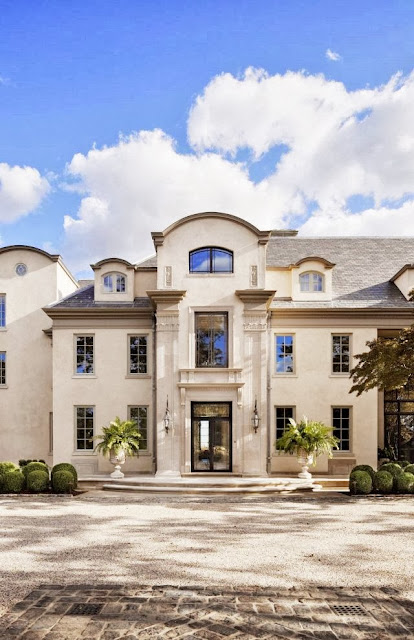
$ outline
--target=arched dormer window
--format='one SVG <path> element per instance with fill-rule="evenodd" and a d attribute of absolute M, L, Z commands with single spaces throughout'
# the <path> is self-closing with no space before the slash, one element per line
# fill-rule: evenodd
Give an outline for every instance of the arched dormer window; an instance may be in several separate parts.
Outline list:
<path fill-rule="evenodd" d="M 116 273 L 112 273 L 110 274 L 106 274 L 103 278 L 103 291 L 106 293 L 124 293 L 126 288 L 126 279 L 124 275 Z"/>
<path fill-rule="evenodd" d="M 228 250 L 216 247 L 204 247 L 190 252 L 189 257 L 189 269 L 190 273 L 233 273 L 233 252 Z"/>
<path fill-rule="evenodd" d="M 317 272 L 306 272 L 299 275 L 300 289 L 301 292 L 324 292 L 324 276 Z"/>

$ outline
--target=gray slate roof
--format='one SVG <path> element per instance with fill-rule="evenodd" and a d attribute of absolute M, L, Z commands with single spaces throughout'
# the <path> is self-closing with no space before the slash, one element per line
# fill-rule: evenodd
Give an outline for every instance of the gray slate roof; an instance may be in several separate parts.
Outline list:
<path fill-rule="evenodd" d="M 372 237 L 332 237 L 328 238 L 308 237 L 278 237 L 272 236 L 267 247 L 267 266 L 285 267 L 307 257 L 316 256 L 326 259 L 336 264 L 332 272 L 333 300 L 329 302 L 302 302 L 295 302 L 284 300 L 277 300 L 277 296 L 272 306 L 280 308 L 362 308 L 374 307 L 411 308 L 413 303 L 407 302 L 395 284 L 389 281 L 405 264 L 414 262 L 414 237 L 396 238 Z"/>
<path fill-rule="evenodd" d="M 94 285 L 89 285 L 79 290 L 63 299 L 59 302 L 49 306 L 55 308 L 137 308 L 151 308 L 151 303 L 148 297 L 140 297 L 136 298 L 131 302 L 94 302 Z"/>

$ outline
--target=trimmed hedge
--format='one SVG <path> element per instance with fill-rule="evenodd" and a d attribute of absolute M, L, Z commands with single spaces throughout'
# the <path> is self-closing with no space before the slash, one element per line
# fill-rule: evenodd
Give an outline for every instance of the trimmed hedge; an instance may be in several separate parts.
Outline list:
<path fill-rule="evenodd" d="M 394 479 L 391 473 L 385 470 L 379 470 L 375 475 L 374 482 L 374 486 L 375 490 L 379 492 L 384 494 L 388 494 L 392 493 L 393 489 Z"/>
<path fill-rule="evenodd" d="M 2 491 L 5 493 L 20 493 L 24 486 L 25 479 L 23 475 L 20 470 L 16 470 L 7 473 L 3 475 L 3 487 Z"/>
<path fill-rule="evenodd" d="M 26 479 L 31 472 L 39 470 L 43 471 L 49 475 L 49 470 L 48 466 L 44 463 L 38 462 L 29 462 L 29 463 L 22 467 L 21 470 Z"/>
<path fill-rule="evenodd" d="M 399 493 L 414 493 L 414 474 L 406 472 L 404 472 L 397 477 L 396 481 L 397 489 Z"/>
<path fill-rule="evenodd" d="M 411 464 L 406 467 L 405 467 L 404 471 L 409 473 L 413 473 L 414 475 L 414 464 Z"/>
<path fill-rule="evenodd" d="M 71 464 L 69 463 L 60 463 L 56 465 L 52 468 L 51 476 L 53 481 L 53 476 L 56 472 L 64 470 L 64 471 L 68 471 L 72 474 L 74 481 L 74 488 L 76 488 L 78 479 L 76 468 Z"/>
<path fill-rule="evenodd" d="M 73 474 L 68 470 L 61 469 L 52 474 L 52 488 L 55 493 L 65 494 L 66 493 L 72 493 L 75 487 L 75 480 Z"/>
<path fill-rule="evenodd" d="M 5 473 L 17 470 L 19 470 L 19 467 L 12 462 L 11 462 L 5 461 L 7 462 L 0 462 L 0 475 L 2 475 Z"/>
<path fill-rule="evenodd" d="M 371 477 L 372 481 L 374 481 L 376 471 L 369 465 L 357 465 L 351 470 L 351 474 L 356 471 L 364 471 L 369 473 Z"/>
<path fill-rule="evenodd" d="M 382 465 L 380 469 L 382 471 L 386 471 L 390 473 L 393 477 L 394 481 L 393 486 L 394 491 L 398 490 L 397 489 L 397 480 L 398 476 L 402 474 L 403 472 L 402 468 L 400 467 L 398 463 L 387 463 L 383 465 Z"/>
<path fill-rule="evenodd" d="M 403 460 L 401 461 L 397 461 L 397 462 L 401 467 L 401 468 L 405 469 L 410 463 L 407 461 Z"/>
<path fill-rule="evenodd" d="M 370 474 L 368 471 L 360 470 L 356 470 L 351 473 L 349 481 L 349 487 L 351 495 L 364 495 L 369 494 L 372 490 L 373 482 Z"/>
<path fill-rule="evenodd" d="M 49 473 L 39 469 L 30 472 L 27 476 L 26 481 L 26 485 L 28 490 L 33 493 L 43 493 L 49 491 Z"/>

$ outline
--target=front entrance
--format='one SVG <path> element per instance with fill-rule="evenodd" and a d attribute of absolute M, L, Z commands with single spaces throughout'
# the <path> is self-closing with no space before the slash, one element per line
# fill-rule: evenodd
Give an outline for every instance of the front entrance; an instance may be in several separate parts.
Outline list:
<path fill-rule="evenodd" d="M 232 438 L 231 403 L 227 402 L 205 403 L 191 402 L 192 435 L 192 463 L 191 470 L 197 472 L 228 472 L 232 470 L 231 442 Z"/>

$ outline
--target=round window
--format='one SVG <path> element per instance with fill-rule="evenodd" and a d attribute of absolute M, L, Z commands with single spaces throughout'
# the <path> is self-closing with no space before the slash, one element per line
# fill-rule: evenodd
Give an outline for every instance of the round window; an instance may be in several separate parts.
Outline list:
<path fill-rule="evenodd" d="M 27 272 L 27 267 L 25 264 L 21 263 L 19 263 L 18 265 L 17 263 L 15 270 L 17 275 L 22 276 L 24 276 Z"/>

